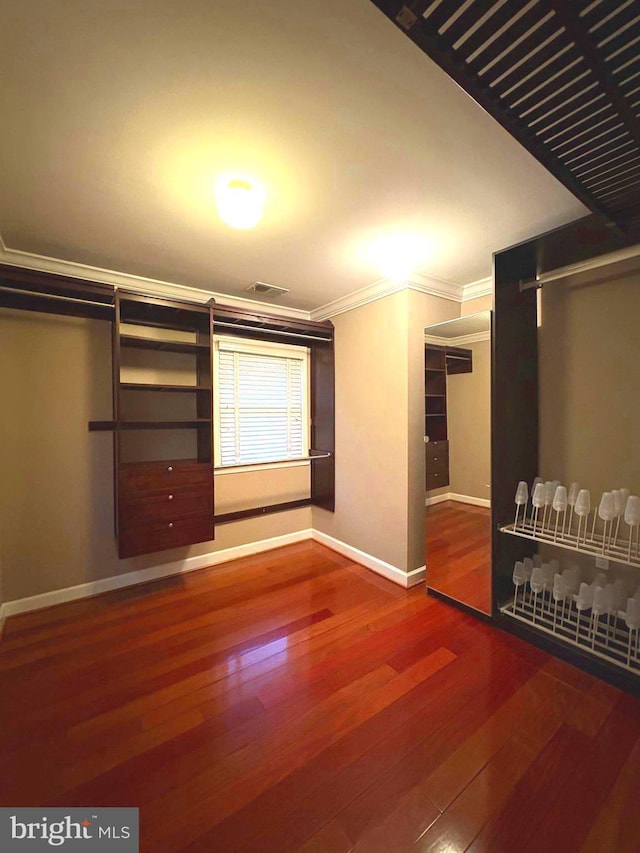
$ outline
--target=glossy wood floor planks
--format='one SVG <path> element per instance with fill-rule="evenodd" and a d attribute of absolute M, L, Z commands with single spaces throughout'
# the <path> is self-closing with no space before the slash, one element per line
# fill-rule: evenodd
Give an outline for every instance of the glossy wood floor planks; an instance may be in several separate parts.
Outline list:
<path fill-rule="evenodd" d="M 137 806 L 141 809 L 142 851 L 214 851 L 222 853 L 390 853 L 394 851 L 488 851 L 496 853 L 639 851 L 640 751 L 640 701 L 425 594 L 424 588 L 401 589 L 315 543 L 307 542 L 189 575 L 9 619 L 0 646 L 0 805 Z M 478 544 L 459 542 L 453 574 L 470 581 L 462 566 L 475 559 Z"/>
<path fill-rule="evenodd" d="M 490 509 L 453 501 L 446 501 L 427 507 L 425 521 L 427 581 L 428 587 L 447 595 L 487 614 L 491 614 L 491 530 Z"/>

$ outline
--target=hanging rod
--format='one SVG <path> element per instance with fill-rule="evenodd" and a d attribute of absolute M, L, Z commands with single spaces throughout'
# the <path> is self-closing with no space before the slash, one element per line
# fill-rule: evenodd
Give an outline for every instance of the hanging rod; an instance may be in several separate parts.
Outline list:
<path fill-rule="evenodd" d="M 113 310 L 114 308 L 113 303 L 103 302 L 97 302 L 75 297 L 64 296 L 42 292 L 0 286 L 0 291 L 15 294 L 23 295 L 38 298 L 42 298 L 68 302 L 80 303 L 84 305 L 90 305 Z"/>
<path fill-rule="evenodd" d="M 634 260 L 640 256 L 640 246 L 636 245 L 604 254 L 588 260 L 550 270 L 538 274 L 535 279 L 520 282 L 520 291 L 542 288 L 544 284 L 583 273 L 587 273 L 609 265 L 628 260 Z"/>
<path fill-rule="evenodd" d="M 268 514 L 291 510 L 312 505 L 312 498 L 307 498 L 295 500 L 264 506 L 220 514 L 214 514 L 214 522 L 216 525 L 228 523 Z"/>
<path fill-rule="evenodd" d="M 327 342 L 331 342 L 331 338 L 309 335 L 303 332 L 292 332 L 280 331 L 259 326 L 251 326 L 224 322 L 215 320 L 214 314 L 214 329 L 219 326 L 232 329 L 242 329 L 254 332 L 259 332 L 263 334 L 269 334 L 281 336 L 285 336 Z"/>

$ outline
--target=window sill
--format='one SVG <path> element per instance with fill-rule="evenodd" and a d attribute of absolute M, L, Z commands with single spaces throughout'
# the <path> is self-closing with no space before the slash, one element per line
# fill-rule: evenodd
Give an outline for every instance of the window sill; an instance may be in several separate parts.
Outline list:
<path fill-rule="evenodd" d="M 214 468 L 214 476 L 243 473 L 258 471 L 272 470 L 308 466 L 311 464 L 309 459 L 293 460 L 271 462 L 246 465 L 241 465 L 218 467 Z"/>

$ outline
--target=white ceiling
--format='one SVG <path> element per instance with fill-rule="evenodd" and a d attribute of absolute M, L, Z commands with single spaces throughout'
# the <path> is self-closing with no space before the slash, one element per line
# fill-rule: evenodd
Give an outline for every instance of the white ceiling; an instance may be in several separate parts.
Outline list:
<path fill-rule="evenodd" d="M 0 233 L 9 248 L 237 295 L 257 279 L 292 290 L 278 302 L 308 310 L 341 297 L 381 278 L 369 249 L 381 236 L 407 231 L 423 235 L 431 246 L 418 271 L 461 285 L 490 275 L 492 252 L 585 214 L 586 209 L 400 32 L 367 0 L 311 0 L 258 2 L 254 0 L 95 0 L 3 0 L 0 34 Z M 253 173 L 267 188 L 264 221 L 252 231 L 235 231 L 222 224 L 215 211 L 213 185 L 218 174 L 231 170 Z"/>

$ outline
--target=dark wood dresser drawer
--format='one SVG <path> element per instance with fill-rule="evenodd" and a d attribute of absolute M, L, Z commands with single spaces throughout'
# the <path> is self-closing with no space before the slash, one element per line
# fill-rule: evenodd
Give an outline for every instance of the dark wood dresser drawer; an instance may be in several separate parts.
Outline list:
<path fill-rule="evenodd" d="M 446 458 L 448 462 L 449 448 L 449 441 L 443 441 L 428 442 L 426 445 L 426 458 L 427 462 L 439 460 Z"/>
<path fill-rule="evenodd" d="M 119 557 L 124 558 L 184 546 L 200 542 L 214 540 L 214 529 L 213 514 L 157 524 L 146 524 L 120 531 L 119 542 Z"/>
<path fill-rule="evenodd" d="M 448 474 L 449 468 L 449 461 L 447 456 L 443 456 L 441 457 L 435 457 L 431 460 L 427 459 L 426 464 L 426 471 L 427 475 L 436 473 L 441 474 Z"/>
<path fill-rule="evenodd" d="M 120 467 L 118 489 L 118 525 L 120 557 L 128 557 L 214 539 L 213 468 L 211 464 L 192 461 L 168 461 L 124 464 Z"/>
<path fill-rule="evenodd" d="M 198 487 L 209 487 L 213 490 L 213 466 L 209 463 L 205 463 L 177 461 L 134 463 L 121 465 L 119 471 L 119 482 L 120 498 L 127 497 L 144 496 L 158 492 L 184 490 L 188 490 Z"/>
<path fill-rule="evenodd" d="M 449 473 L 447 468 L 446 472 L 427 473 L 426 478 L 426 491 L 450 485 L 449 484 Z"/>
<path fill-rule="evenodd" d="M 142 496 L 121 495 L 119 506 L 119 514 L 120 530 L 123 530 L 148 524 L 159 524 L 199 516 L 213 516 L 214 511 L 212 487 L 207 485 L 188 488 L 184 487 L 173 490 L 166 489 L 161 492 L 156 492 Z"/>

